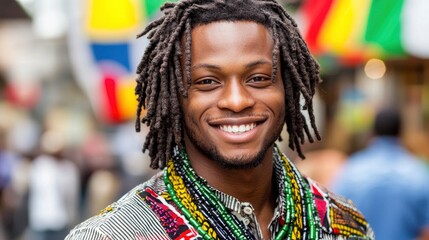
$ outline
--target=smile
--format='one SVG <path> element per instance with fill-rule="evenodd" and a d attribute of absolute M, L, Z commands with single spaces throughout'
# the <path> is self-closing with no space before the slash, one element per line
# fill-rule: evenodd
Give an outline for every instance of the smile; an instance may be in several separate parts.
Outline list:
<path fill-rule="evenodd" d="M 220 125 L 219 127 L 222 131 L 230 133 L 239 134 L 241 134 L 249 131 L 255 128 L 258 125 L 255 123 L 250 123 L 250 124 L 232 125 Z"/>

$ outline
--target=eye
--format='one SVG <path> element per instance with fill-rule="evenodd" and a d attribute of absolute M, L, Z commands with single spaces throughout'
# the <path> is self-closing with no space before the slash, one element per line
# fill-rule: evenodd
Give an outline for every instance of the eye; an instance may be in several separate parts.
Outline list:
<path fill-rule="evenodd" d="M 260 88 L 268 86 L 272 84 L 271 77 L 267 76 L 256 75 L 258 76 L 254 76 L 250 77 L 248 81 L 247 82 L 249 85 L 255 87 Z"/>
<path fill-rule="evenodd" d="M 272 79 L 267 77 L 261 76 L 254 76 L 256 77 L 252 77 L 249 81 L 250 82 L 259 82 L 271 80 Z"/>
<path fill-rule="evenodd" d="M 194 86 L 197 89 L 203 91 L 209 91 L 214 89 L 221 85 L 220 84 L 216 79 L 208 78 L 204 78 L 206 79 L 202 79 L 195 81 Z"/>
<path fill-rule="evenodd" d="M 203 79 L 197 82 L 196 83 L 196 84 L 203 85 L 215 84 L 215 81 L 212 79 Z"/>

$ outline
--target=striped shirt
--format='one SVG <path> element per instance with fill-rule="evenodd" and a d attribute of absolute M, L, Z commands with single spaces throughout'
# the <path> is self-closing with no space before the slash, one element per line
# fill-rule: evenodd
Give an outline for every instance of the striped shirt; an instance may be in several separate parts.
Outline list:
<path fill-rule="evenodd" d="M 139 185 L 127 193 L 116 202 L 107 207 L 97 215 L 76 226 L 65 239 L 68 240 L 145 240 L 190 239 L 203 239 L 181 213 L 172 201 L 167 201 L 163 196 L 167 191 L 163 179 L 163 170 L 146 182 Z M 332 240 L 355 239 L 374 239 L 372 230 L 362 216 L 354 207 L 351 202 L 334 195 L 308 178 L 304 178 L 308 181 L 321 221 L 321 239 Z M 249 228 L 257 239 L 262 239 L 262 232 L 255 215 L 251 203 L 241 202 L 237 199 L 215 189 L 212 189 L 223 203 L 245 226 Z M 279 194 L 273 219 L 269 226 L 273 240 L 275 234 L 281 226 L 279 221 L 284 213 L 284 196 Z M 281 163 L 274 162 L 276 179 L 283 179 Z M 279 181 L 279 192 L 283 191 L 284 185 Z"/>

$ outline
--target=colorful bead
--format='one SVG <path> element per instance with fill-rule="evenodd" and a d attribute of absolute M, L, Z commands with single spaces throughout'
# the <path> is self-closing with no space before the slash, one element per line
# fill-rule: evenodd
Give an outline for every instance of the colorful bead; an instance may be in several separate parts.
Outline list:
<path fill-rule="evenodd" d="M 211 236 L 222 236 L 222 239 L 255 239 L 238 219 L 229 212 L 220 200 L 209 187 L 206 181 L 200 178 L 192 168 L 185 151 L 179 151 L 176 146 L 174 160 L 168 163 L 171 168 L 171 176 L 168 171 L 165 171 L 164 180 L 171 198 L 191 224 L 205 240 L 216 239 Z M 310 188 L 308 184 L 295 167 L 281 153 L 276 146 L 274 157 L 282 160 L 285 175 L 284 180 L 284 196 L 286 213 L 284 217 L 285 223 L 277 233 L 274 239 L 302 239 L 315 240 L 319 238 L 320 222 Z M 171 183 L 174 173 L 176 178 L 182 178 L 178 181 L 182 186 L 177 186 Z M 184 204 L 180 196 L 184 190 L 187 192 L 184 196 L 189 196 Z M 210 229 L 210 233 L 217 229 L 218 234 L 211 235 L 204 229 Z M 205 219 L 209 222 L 202 226 Z M 193 212 L 198 208 L 199 214 Z M 182 191 L 179 195 L 176 189 Z M 191 207 L 189 210 L 185 205 Z M 188 204 L 189 200 L 193 203 Z M 304 235 L 300 234 L 304 231 Z"/>

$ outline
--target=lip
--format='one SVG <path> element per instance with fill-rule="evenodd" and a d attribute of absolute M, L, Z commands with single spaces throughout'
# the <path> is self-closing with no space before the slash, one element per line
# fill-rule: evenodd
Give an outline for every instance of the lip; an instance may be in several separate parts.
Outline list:
<path fill-rule="evenodd" d="M 260 115 L 256 116 L 239 117 L 235 118 L 233 117 L 227 118 L 220 118 L 209 120 L 208 123 L 209 125 L 219 127 L 217 126 L 224 125 L 243 125 L 248 124 L 255 123 L 258 125 L 263 122 L 267 120 L 268 117 Z"/>
<path fill-rule="evenodd" d="M 209 125 L 214 129 L 217 136 L 224 141 L 228 143 L 235 144 L 242 144 L 250 142 L 255 139 L 258 135 L 262 126 L 261 126 L 268 118 L 264 116 L 251 116 L 249 117 L 231 118 L 227 118 L 217 119 L 209 121 Z M 220 125 L 244 125 L 251 124 L 254 123 L 257 125 L 252 129 L 242 133 L 233 133 L 224 131 L 220 129 Z"/>

